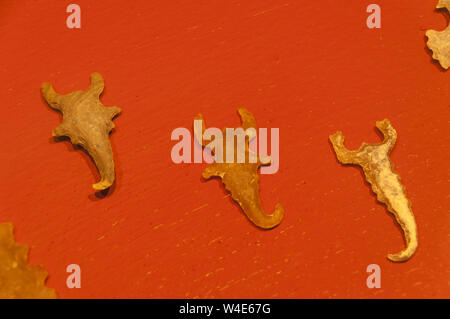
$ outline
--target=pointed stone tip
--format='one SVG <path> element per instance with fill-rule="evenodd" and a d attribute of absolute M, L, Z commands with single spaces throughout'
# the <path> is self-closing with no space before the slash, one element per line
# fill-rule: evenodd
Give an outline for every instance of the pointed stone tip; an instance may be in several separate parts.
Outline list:
<path fill-rule="evenodd" d="M 270 164 L 272 161 L 272 157 L 267 155 L 259 155 L 260 160 L 261 164 L 266 165 Z"/>
<path fill-rule="evenodd" d="M 279 203 L 277 203 L 275 209 L 274 215 L 279 216 L 280 220 L 281 223 L 281 220 L 284 216 L 284 207 Z"/>
<path fill-rule="evenodd" d="M 387 258 L 391 261 L 399 263 L 407 261 L 413 257 L 418 247 L 417 235 L 416 231 L 414 235 L 412 235 L 412 240 L 407 242 L 407 245 L 405 249 L 398 253 L 394 254 L 388 254 Z"/>
<path fill-rule="evenodd" d="M 0 228 L 6 228 L 8 233 L 12 234 L 14 230 L 14 227 L 12 223 L 10 222 L 0 223 Z"/>
<path fill-rule="evenodd" d="M 238 113 L 241 114 L 245 112 L 247 112 L 247 110 L 245 108 L 241 107 L 238 108 Z"/>
<path fill-rule="evenodd" d="M 99 82 L 99 83 L 103 83 L 104 81 L 104 79 L 102 75 L 98 72 L 92 72 L 90 76 L 92 81 L 96 83 Z"/>
<path fill-rule="evenodd" d="M 41 91 L 44 95 L 51 87 L 51 84 L 48 82 L 43 82 L 45 83 L 42 83 L 41 87 Z"/>
<path fill-rule="evenodd" d="M 93 77 L 98 78 L 103 78 L 103 76 L 98 72 L 94 72 L 90 74 L 92 78 Z"/>
<path fill-rule="evenodd" d="M 270 230 L 280 225 L 282 221 L 284 218 L 284 211 L 285 213 L 283 206 L 279 203 L 275 205 L 275 209 L 272 215 L 268 215 L 262 221 L 254 222 L 256 226 L 257 226 L 262 229 L 266 230 Z M 268 220 L 265 219 L 270 219 Z"/>
<path fill-rule="evenodd" d="M 445 8 L 450 9 L 450 1 L 448 0 L 439 0 L 438 4 L 437 4 L 436 8 L 439 9 Z"/>
<path fill-rule="evenodd" d="M 99 181 L 101 182 L 92 185 L 93 189 L 97 191 L 100 191 L 105 190 L 111 187 L 113 183 L 114 182 L 104 181 Z"/>
<path fill-rule="evenodd" d="M 344 138 L 342 132 L 340 131 L 338 131 L 333 134 L 329 135 L 329 138 L 332 143 L 337 142 L 339 140 L 343 141 Z"/>
<path fill-rule="evenodd" d="M 390 125 L 390 121 L 387 119 L 385 119 L 381 121 L 377 121 L 376 123 L 376 127 L 380 128 L 381 127 L 388 126 Z"/>
<path fill-rule="evenodd" d="M 394 262 L 398 263 L 405 262 L 410 259 L 411 256 L 404 256 L 400 253 L 401 254 L 388 254 L 387 258 L 391 261 Z"/>

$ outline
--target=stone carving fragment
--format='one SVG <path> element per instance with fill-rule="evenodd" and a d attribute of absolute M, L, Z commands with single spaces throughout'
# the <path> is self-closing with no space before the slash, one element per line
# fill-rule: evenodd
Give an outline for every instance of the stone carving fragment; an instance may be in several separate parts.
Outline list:
<path fill-rule="evenodd" d="M 106 107 L 100 102 L 99 98 L 103 91 L 104 87 L 104 81 L 102 76 L 98 72 L 91 74 L 91 86 L 85 91 L 75 91 L 69 94 L 63 95 L 57 94 L 50 83 L 43 83 L 41 90 L 44 98 L 51 108 L 60 111 L 63 115 L 63 120 L 61 124 L 53 130 L 53 136 L 58 137 L 66 136 L 70 138 L 72 144 L 79 145 L 85 149 L 94 161 L 101 176 L 101 181 L 93 185 L 93 188 L 98 191 L 107 189 L 114 183 L 115 177 L 115 167 L 113 154 L 109 139 L 109 134 L 115 126 L 112 119 L 120 113 L 121 109 L 115 106 L 111 107 Z"/>
<path fill-rule="evenodd" d="M 384 136 L 384 141 L 378 144 L 371 145 L 364 142 L 358 150 L 349 150 L 344 147 L 344 136 L 340 131 L 330 136 L 330 140 L 340 163 L 357 165 L 362 168 L 367 181 L 371 184 L 373 192 L 377 195 L 378 201 L 385 204 L 389 212 L 393 214 L 404 233 L 406 245 L 405 249 L 398 253 L 388 255 L 388 259 L 394 262 L 404 262 L 411 258 L 418 247 L 417 229 L 414 215 L 411 208 L 410 202 L 406 196 L 404 186 L 401 184 L 399 175 L 394 172 L 389 156 L 397 140 L 397 133 L 388 119 L 376 123 L 376 127 Z"/>

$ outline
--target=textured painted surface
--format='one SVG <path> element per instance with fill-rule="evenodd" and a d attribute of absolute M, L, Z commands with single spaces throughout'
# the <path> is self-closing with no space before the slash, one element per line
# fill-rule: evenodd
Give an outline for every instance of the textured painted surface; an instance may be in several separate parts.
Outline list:
<path fill-rule="evenodd" d="M 3 150 L 0 154 L 0 222 L 11 221 L 15 226 L 16 241 L 30 244 L 30 264 L 41 264 L 49 273 L 48 286 L 56 289 L 61 297 L 450 297 L 449 128 L 450 103 L 449 76 L 432 58 L 426 47 L 425 30 L 442 30 L 448 25 L 445 16 L 435 12 L 435 0 L 377 0 L 382 9 L 382 30 L 370 30 L 365 26 L 367 1 L 351 0 L 343 6 L 334 1 L 196 1 L 194 5 L 179 1 L 76 1 L 82 8 L 82 30 L 68 30 L 65 25 L 67 1 L 4 1 L 0 1 L 0 82 L 0 142 Z M 282 224 L 270 232 L 253 227 L 227 193 L 218 191 L 220 182 L 202 182 L 200 175 L 207 165 L 172 164 L 170 133 L 176 127 L 192 127 L 194 115 L 201 113 L 218 128 L 234 123 L 236 108 L 245 107 L 254 114 L 260 127 L 280 127 L 280 171 L 275 175 L 265 175 L 260 181 L 263 208 L 268 211 L 281 202 L 286 213 Z M 88 185 L 98 180 L 97 169 L 87 155 L 67 142 L 55 142 L 50 133 L 62 119 L 48 107 L 40 95 L 41 82 L 50 81 L 61 93 L 89 87 L 88 73 L 100 72 L 108 82 L 101 103 L 120 106 L 124 113 L 115 120 L 116 131 L 110 138 L 115 154 L 117 183 L 109 197 L 97 198 Z M 361 170 L 339 166 L 327 137 L 339 129 L 346 133 L 347 147 L 354 150 L 363 142 L 379 142 L 372 123 L 388 117 L 401 138 L 390 156 L 412 203 L 419 231 L 420 248 L 407 264 L 394 264 L 385 259 L 386 253 L 404 247 L 401 231 L 361 180 Z M 382 289 L 370 290 L 366 287 L 366 266 L 376 262 L 382 269 Z M 71 290 L 65 287 L 67 264 L 78 263 L 82 270 L 82 288 Z"/>

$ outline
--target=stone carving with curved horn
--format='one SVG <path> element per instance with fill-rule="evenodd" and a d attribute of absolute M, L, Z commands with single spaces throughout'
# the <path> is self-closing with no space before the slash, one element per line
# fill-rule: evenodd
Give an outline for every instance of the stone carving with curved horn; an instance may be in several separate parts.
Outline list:
<path fill-rule="evenodd" d="M 249 145 L 250 135 L 248 140 L 246 140 L 244 145 L 245 155 L 245 160 L 243 163 L 238 161 L 226 162 L 216 162 L 210 165 L 204 170 L 202 175 L 204 179 L 209 179 L 213 177 L 220 177 L 226 189 L 230 192 L 232 197 L 240 206 L 244 213 L 253 224 L 263 229 L 272 229 L 280 224 L 284 215 L 284 208 L 279 204 L 276 205 L 274 213 L 270 215 L 264 213 L 259 194 L 259 182 L 258 169 L 260 166 L 269 164 L 271 159 L 262 159 L 256 154 L 250 150 Z M 257 128 L 256 122 L 252 114 L 245 109 L 241 108 L 238 110 L 242 124 L 241 128 L 246 131 L 252 127 L 255 133 Z M 203 134 L 206 129 L 206 125 L 202 115 L 200 114 L 194 119 L 202 121 L 202 128 L 201 132 L 194 132 L 196 139 L 202 146 L 207 147 L 208 145 L 203 138 Z M 227 140 L 226 136 L 227 132 L 226 128 L 222 130 L 223 142 L 223 154 L 227 154 Z M 233 143 L 234 147 L 234 153 L 236 156 L 238 149 L 238 143 Z M 252 155 L 255 160 L 253 163 L 249 160 Z"/>
<path fill-rule="evenodd" d="M 386 205 L 389 212 L 393 214 L 404 232 L 406 247 L 403 251 L 395 254 L 389 254 L 387 258 L 394 262 L 403 262 L 408 260 L 412 257 L 416 250 L 418 245 L 417 230 L 414 215 L 411 208 L 410 202 L 406 196 L 404 186 L 401 184 L 399 175 L 393 171 L 393 165 L 390 161 L 389 156 L 397 140 L 397 133 L 388 119 L 376 123 L 376 127 L 384 136 L 384 142 L 372 145 L 365 143 L 357 150 L 350 151 L 344 147 L 344 136 L 340 131 L 329 137 L 339 161 L 343 164 L 349 164 L 361 166 L 365 175 L 367 181 L 371 184 L 373 192 L 377 195 L 378 200 Z"/>
<path fill-rule="evenodd" d="M 114 183 L 115 177 L 115 168 L 113 154 L 109 139 L 109 134 L 114 127 L 112 119 L 120 113 L 121 109 L 117 107 L 106 107 L 100 102 L 99 98 L 103 91 L 104 87 L 104 81 L 102 76 L 98 72 L 91 74 L 91 83 L 89 88 L 85 91 L 75 91 L 66 95 L 57 94 L 50 83 L 43 83 L 41 90 L 43 96 L 50 107 L 61 112 L 63 116 L 63 120 L 61 124 L 53 130 L 53 136 L 58 137 L 66 136 L 70 138 L 72 144 L 79 145 L 85 149 L 94 161 L 101 176 L 101 181 L 93 185 L 94 190 L 103 190 L 107 189 Z"/>

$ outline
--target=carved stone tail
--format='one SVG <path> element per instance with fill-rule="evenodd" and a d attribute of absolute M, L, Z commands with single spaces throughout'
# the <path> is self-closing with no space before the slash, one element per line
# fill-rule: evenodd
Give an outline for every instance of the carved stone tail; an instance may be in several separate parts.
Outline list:
<path fill-rule="evenodd" d="M 86 145 L 82 146 L 88 151 L 94 161 L 99 172 L 101 177 L 101 181 L 93 185 L 94 189 L 99 191 L 107 189 L 114 183 L 115 178 L 115 174 L 114 159 L 112 149 L 108 138 L 106 135 L 101 139 L 96 139 L 95 142 L 98 145 Z"/>
<path fill-rule="evenodd" d="M 410 259 L 414 254 L 417 248 L 418 244 L 417 239 L 408 243 L 407 244 L 407 248 L 399 253 L 395 254 L 390 254 L 388 255 L 388 259 L 394 262 L 404 262 Z"/>
<path fill-rule="evenodd" d="M 409 200 L 406 196 L 404 187 L 400 181 L 400 177 L 393 170 L 393 166 L 389 158 L 389 155 L 395 145 L 397 138 L 397 132 L 392 126 L 389 120 L 386 119 L 375 124 L 384 137 L 384 141 L 377 144 L 371 144 L 363 143 L 358 150 L 348 150 L 344 145 L 344 137 L 341 131 L 330 136 L 330 140 L 332 144 L 338 160 L 343 164 L 352 164 L 360 166 L 363 169 L 366 180 L 371 186 L 373 191 L 377 196 L 378 200 L 386 205 L 389 212 L 393 214 L 403 231 L 406 244 L 406 249 L 396 254 L 389 254 L 388 259 L 394 262 L 404 262 L 411 258 L 418 247 L 417 230 L 414 215 L 411 209 Z"/>
<path fill-rule="evenodd" d="M 416 251 L 418 246 L 417 229 L 412 211 L 411 212 L 409 208 L 410 216 L 399 216 L 397 218 L 398 223 L 400 224 L 403 230 L 405 236 L 406 248 L 402 251 L 398 253 L 394 254 L 389 254 L 388 259 L 394 262 L 404 262 L 408 260 L 413 256 Z M 403 219 L 402 217 L 407 217 Z"/>
<path fill-rule="evenodd" d="M 245 213 L 252 223 L 259 227 L 263 229 L 272 229 L 280 224 L 284 216 L 284 209 L 281 204 L 277 204 L 274 211 L 273 215 L 268 215 L 263 212 L 261 208 L 254 207 L 251 209 L 246 209 Z"/>

